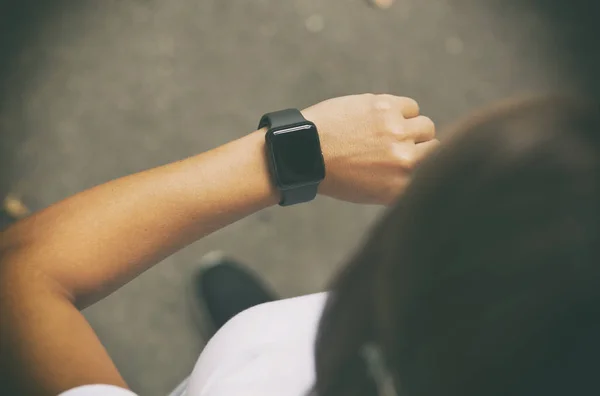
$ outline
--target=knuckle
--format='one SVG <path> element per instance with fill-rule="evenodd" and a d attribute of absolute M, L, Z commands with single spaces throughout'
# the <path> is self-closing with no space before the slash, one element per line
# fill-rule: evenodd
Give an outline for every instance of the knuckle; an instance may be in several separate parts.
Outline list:
<path fill-rule="evenodd" d="M 420 111 L 420 107 L 418 103 L 415 99 L 409 97 L 401 96 L 396 96 L 388 94 L 378 95 L 379 100 L 389 103 L 390 109 L 394 108 L 398 109 L 401 114 L 408 115 L 412 118 L 418 115 Z"/>
<path fill-rule="evenodd" d="M 373 106 L 374 110 L 381 112 L 386 112 L 392 109 L 392 104 L 388 101 L 384 99 L 378 98 L 373 102 Z"/>
<path fill-rule="evenodd" d="M 414 150 L 411 151 L 402 153 L 402 154 L 397 156 L 399 166 L 403 169 L 412 169 L 417 165 L 418 161 L 417 155 L 416 154 Z"/>
<path fill-rule="evenodd" d="M 386 117 L 382 124 L 382 133 L 386 135 L 396 135 L 401 136 L 406 132 L 405 127 L 403 122 L 399 118 L 401 117 Z"/>
<path fill-rule="evenodd" d="M 391 95 L 379 94 L 377 95 L 373 95 L 371 103 L 374 110 L 380 112 L 386 112 L 392 109 L 392 102 L 389 97 Z"/>
<path fill-rule="evenodd" d="M 428 129 L 435 129 L 435 124 L 433 120 L 430 117 L 426 116 L 421 116 L 422 121 L 423 123 L 423 127 L 427 128 Z"/>
<path fill-rule="evenodd" d="M 377 95 L 376 95 L 372 93 L 364 93 L 361 95 L 359 95 L 363 98 L 370 101 L 373 101 Z"/>
<path fill-rule="evenodd" d="M 402 97 L 401 99 L 404 104 L 405 107 L 414 108 L 418 113 L 420 110 L 420 106 L 418 102 L 414 99 L 409 97 Z"/>
<path fill-rule="evenodd" d="M 408 104 L 410 104 L 418 106 L 418 102 L 413 98 L 405 96 L 399 98 L 404 101 Z"/>
<path fill-rule="evenodd" d="M 426 116 L 421 116 L 421 126 L 422 130 L 427 131 L 431 138 L 435 137 L 436 129 L 435 124 L 432 119 Z"/>

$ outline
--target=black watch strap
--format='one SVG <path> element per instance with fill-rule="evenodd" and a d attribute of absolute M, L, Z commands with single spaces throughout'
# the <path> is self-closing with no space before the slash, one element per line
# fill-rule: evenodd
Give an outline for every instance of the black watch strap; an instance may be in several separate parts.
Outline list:
<path fill-rule="evenodd" d="M 319 183 L 308 185 L 299 187 L 289 190 L 280 190 L 281 194 L 279 205 L 284 206 L 288 206 L 311 201 L 316 197 L 318 190 Z"/>
<path fill-rule="evenodd" d="M 295 109 L 287 109 L 266 114 L 262 117 L 259 123 L 258 129 L 267 128 L 269 129 L 287 126 L 292 126 L 296 124 L 301 124 L 307 121 L 299 110 Z M 286 206 L 307 202 L 313 200 L 317 195 L 319 183 L 316 183 L 287 190 L 280 190 L 281 196 L 279 205 Z"/>
<path fill-rule="evenodd" d="M 266 127 L 269 129 L 273 128 L 277 128 L 287 126 L 291 126 L 295 124 L 299 124 L 307 121 L 299 110 L 295 109 L 288 109 L 265 114 L 261 119 L 259 125 L 258 129 Z"/>

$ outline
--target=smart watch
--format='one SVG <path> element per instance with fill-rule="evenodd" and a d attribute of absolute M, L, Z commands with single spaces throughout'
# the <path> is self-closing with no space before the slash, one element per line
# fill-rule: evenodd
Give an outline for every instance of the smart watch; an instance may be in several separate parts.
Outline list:
<path fill-rule="evenodd" d="M 318 132 L 315 124 L 305 119 L 298 109 L 287 109 L 281 111 L 265 114 L 259 122 L 259 129 L 268 128 L 266 135 L 266 149 L 270 173 L 274 184 L 281 194 L 280 205 L 287 206 L 310 201 L 316 197 L 319 184 L 325 177 L 325 166 L 320 144 Z"/>

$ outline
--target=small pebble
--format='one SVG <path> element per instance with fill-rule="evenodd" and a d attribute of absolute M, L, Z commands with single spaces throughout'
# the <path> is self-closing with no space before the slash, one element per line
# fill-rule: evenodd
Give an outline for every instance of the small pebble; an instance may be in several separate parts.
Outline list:
<path fill-rule="evenodd" d="M 16 197 L 12 195 L 9 195 L 4 198 L 3 207 L 4 211 L 11 217 L 15 219 L 19 219 L 25 217 L 30 214 L 30 210 L 21 200 Z"/>
<path fill-rule="evenodd" d="M 385 9 L 389 8 L 393 5 L 394 1 L 395 0 L 369 0 L 370 4 L 374 6 L 381 9 Z"/>
<path fill-rule="evenodd" d="M 314 14 L 307 18 L 305 22 L 306 29 L 310 32 L 315 33 L 322 31 L 324 27 L 324 20 L 323 16 L 318 14 Z"/>

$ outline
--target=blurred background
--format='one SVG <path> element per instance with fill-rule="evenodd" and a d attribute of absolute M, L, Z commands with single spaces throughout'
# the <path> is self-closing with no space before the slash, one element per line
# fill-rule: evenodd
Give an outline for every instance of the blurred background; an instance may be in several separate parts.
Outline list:
<path fill-rule="evenodd" d="M 599 94 L 599 35 L 595 30 L 599 6 L 592 1 L 510 0 L 398 0 L 388 9 L 374 7 L 366 0 L 44 0 L 0 0 L 0 196 L 14 215 L 28 211 L 18 205 L 19 200 L 35 211 L 77 192 L 105 181 L 202 152 L 252 131 L 262 113 L 286 107 L 304 107 L 328 98 L 351 93 L 385 92 L 414 97 L 421 103 L 423 113 L 437 121 L 443 138 L 443 127 L 469 110 L 515 94 L 560 91 Z M 332 274 L 356 248 L 381 209 L 319 198 L 311 204 L 284 209 L 273 208 L 247 218 L 179 252 L 85 312 L 131 388 L 143 395 L 165 395 L 189 374 L 204 343 L 190 317 L 185 295 L 189 270 L 205 252 L 215 249 L 225 250 L 257 270 L 284 297 L 324 290 Z M 0 218 L 4 226 L 10 219 L 5 212 Z"/>

